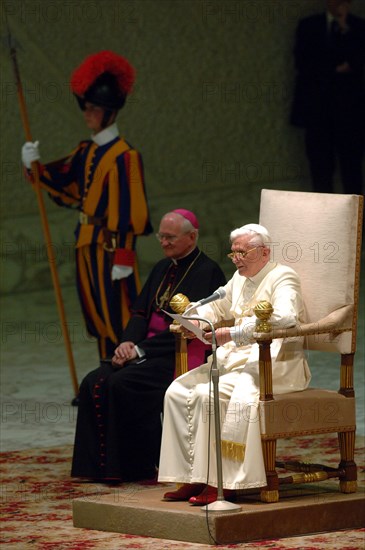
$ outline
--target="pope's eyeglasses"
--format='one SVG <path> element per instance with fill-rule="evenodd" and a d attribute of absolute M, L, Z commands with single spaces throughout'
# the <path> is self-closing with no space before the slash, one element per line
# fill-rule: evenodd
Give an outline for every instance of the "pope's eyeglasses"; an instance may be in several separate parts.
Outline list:
<path fill-rule="evenodd" d="M 255 247 L 250 249 L 246 251 L 234 251 L 228 254 L 227 253 L 227 257 L 231 259 L 233 261 L 239 261 L 245 258 L 249 253 L 258 248 L 260 248 L 263 246 L 257 246 Z"/>

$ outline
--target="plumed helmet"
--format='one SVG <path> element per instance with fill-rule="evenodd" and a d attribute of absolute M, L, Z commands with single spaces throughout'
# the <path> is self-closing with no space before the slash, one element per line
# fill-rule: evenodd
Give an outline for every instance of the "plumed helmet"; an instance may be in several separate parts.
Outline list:
<path fill-rule="evenodd" d="M 72 91 L 75 95 L 82 110 L 85 110 L 85 103 L 88 102 L 104 107 L 111 110 L 118 110 L 122 108 L 125 102 L 127 96 L 132 90 L 135 78 L 135 70 L 125 58 L 111 51 L 105 50 L 89 56 L 72 72 L 70 83 Z"/>

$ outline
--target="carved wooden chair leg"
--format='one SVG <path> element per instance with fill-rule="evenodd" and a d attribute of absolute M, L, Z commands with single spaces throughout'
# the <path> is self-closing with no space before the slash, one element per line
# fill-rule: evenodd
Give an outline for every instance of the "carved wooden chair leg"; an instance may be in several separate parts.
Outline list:
<path fill-rule="evenodd" d="M 265 467 L 267 482 L 267 486 L 261 489 L 260 494 L 261 501 L 268 503 L 278 502 L 279 498 L 279 481 L 277 473 L 275 468 L 276 450 L 276 439 L 263 439 L 261 443 L 262 443 L 263 455 Z"/>
<path fill-rule="evenodd" d="M 357 491 L 357 467 L 354 461 L 355 437 L 355 431 L 351 431 L 349 432 L 342 432 L 338 433 L 339 446 L 340 446 L 341 461 L 339 465 L 339 469 L 344 471 L 344 474 L 340 474 L 340 491 L 343 493 L 353 493 Z"/>
<path fill-rule="evenodd" d="M 187 341 L 181 333 L 176 333 L 176 359 L 175 372 L 175 376 L 178 377 L 184 374 L 188 371 L 188 362 L 187 345 Z"/>

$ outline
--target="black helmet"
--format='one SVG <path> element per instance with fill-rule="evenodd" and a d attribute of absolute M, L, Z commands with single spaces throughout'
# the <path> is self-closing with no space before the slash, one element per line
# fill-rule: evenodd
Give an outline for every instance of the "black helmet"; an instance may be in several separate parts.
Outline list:
<path fill-rule="evenodd" d="M 126 94 L 123 94 L 120 90 L 115 76 L 110 73 L 104 73 L 98 77 L 82 96 L 75 94 L 81 109 L 85 110 L 85 103 L 88 102 L 105 108 L 111 110 L 118 110 L 122 108 L 126 100 Z"/>

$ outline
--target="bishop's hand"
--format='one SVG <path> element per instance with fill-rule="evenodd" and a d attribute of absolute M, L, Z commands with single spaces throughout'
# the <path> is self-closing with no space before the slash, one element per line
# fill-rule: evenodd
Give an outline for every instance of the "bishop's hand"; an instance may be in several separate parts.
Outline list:
<path fill-rule="evenodd" d="M 133 342 L 128 341 L 122 343 L 115 349 L 113 358 L 112 359 L 112 363 L 114 366 L 121 367 L 127 362 L 133 359 L 136 359 L 138 355 Z"/>

